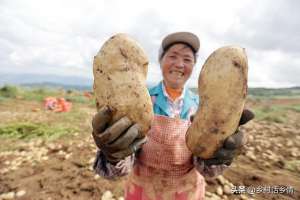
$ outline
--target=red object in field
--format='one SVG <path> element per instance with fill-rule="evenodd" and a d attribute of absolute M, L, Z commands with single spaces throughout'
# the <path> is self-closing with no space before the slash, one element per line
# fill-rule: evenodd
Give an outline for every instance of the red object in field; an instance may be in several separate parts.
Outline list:
<path fill-rule="evenodd" d="M 71 110 L 72 104 L 72 103 L 67 101 L 63 98 L 47 97 L 44 100 L 44 108 L 48 110 L 51 110 L 55 112 L 67 112 Z"/>
<path fill-rule="evenodd" d="M 66 101 L 64 98 L 57 98 L 57 108 L 53 111 L 58 112 L 66 112 L 70 111 L 72 105 L 71 102 Z"/>
<path fill-rule="evenodd" d="M 44 108 L 47 110 L 54 110 L 56 108 L 57 104 L 57 99 L 54 97 L 46 97 L 44 100 Z"/>
<path fill-rule="evenodd" d="M 93 98 L 93 96 L 91 92 L 84 92 L 83 95 L 89 99 Z"/>

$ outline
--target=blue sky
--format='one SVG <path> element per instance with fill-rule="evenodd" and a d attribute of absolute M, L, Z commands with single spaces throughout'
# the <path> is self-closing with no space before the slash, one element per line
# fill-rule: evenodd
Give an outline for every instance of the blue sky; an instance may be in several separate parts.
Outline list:
<path fill-rule="evenodd" d="M 279 0 L 275 1 L 267 0 L 245 0 L 241 1 L 235 0 L 219 1 L 215 0 L 205 1 L 194 0 L 176 1 L 161 1 L 157 0 L 147 1 L 130 0 L 126 1 L 118 0 L 105 1 L 101 0 L 46 0 L 42 1 L 36 0 L 0 0 L 0 74 L 33 74 L 32 81 L 40 75 L 47 78 L 47 75 L 72 76 L 84 78 L 92 80 L 92 61 L 104 42 L 111 36 L 120 32 L 128 33 L 142 45 L 148 54 L 150 61 L 148 77 L 148 82 L 157 82 L 161 80 L 161 74 L 157 59 L 157 55 L 161 39 L 169 33 L 177 31 L 190 31 L 198 35 L 201 41 L 201 48 L 198 61 L 191 78 L 188 82 L 190 86 L 196 86 L 199 73 L 206 58 L 217 48 L 227 45 L 238 45 L 246 48 L 249 62 L 249 79 L 248 86 L 253 87 L 286 87 L 300 85 L 300 2 L 295 0 Z"/>

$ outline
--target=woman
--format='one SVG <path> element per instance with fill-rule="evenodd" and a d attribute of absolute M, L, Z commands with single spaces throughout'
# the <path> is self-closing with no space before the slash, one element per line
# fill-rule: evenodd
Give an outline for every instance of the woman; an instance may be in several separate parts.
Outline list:
<path fill-rule="evenodd" d="M 104 107 L 96 114 L 92 122 L 93 128 L 93 135 L 96 145 L 102 150 L 97 153 L 96 160 L 94 166 L 95 171 L 102 176 L 108 178 L 113 178 L 123 176 L 129 174 L 125 189 L 125 199 L 130 200 L 157 200 L 170 199 L 175 200 L 204 199 L 205 191 L 205 182 L 203 176 L 213 177 L 221 173 L 224 169 L 230 165 L 234 157 L 243 144 L 244 140 L 243 133 L 238 131 L 226 140 L 223 147 L 218 150 L 213 158 L 205 160 L 195 156 L 188 150 L 185 141 L 185 134 L 191 122 L 191 118 L 196 111 L 199 104 L 198 96 L 194 94 L 185 87 L 186 82 L 190 77 L 197 59 L 197 55 L 200 46 L 200 42 L 197 36 L 188 32 L 178 32 L 169 35 L 163 39 L 159 53 L 159 61 L 163 76 L 163 80 L 156 86 L 148 91 L 152 100 L 155 117 L 147 138 L 140 136 L 139 131 L 139 126 L 133 123 L 126 117 L 122 118 L 109 127 L 107 125 L 111 118 L 111 112 L 108 108 Z M 243 124 L 253 118 L 253 114 L 249 111 L 244 111 L 241 120 L 240 124 Z M 110 141 L 107 138 L 113 135 Z M 106 138 L 104 143 L 103 136 L 107 137 Z M 231 145 L 225 144 L 230 141 Z"/>

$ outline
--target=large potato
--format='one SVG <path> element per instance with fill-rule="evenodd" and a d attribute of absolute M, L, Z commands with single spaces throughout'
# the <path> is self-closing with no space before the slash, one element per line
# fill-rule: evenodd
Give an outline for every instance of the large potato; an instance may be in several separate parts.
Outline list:
<path fill-rule="evenodd" d="M 236 46 L 227 46 L 219 49 L 212 53 L 206 61 L 201 71 L 198 82 L 198 90 L 200 98 L 200 105 L 194 118 L 193 122 L 187 131 L 186 140 L 188 148 L 196 155 L 206 159 L 211 158 L 218 148 L 223 145 L 224 139 L 233 134 L 238 127 L 239 122 L 245 103 L 247 91 L 247 76 L 248 70 L 247 57 L 244 49 Z"/>
<path fill-rule="evenodd" d="M 134 123 L 138 123 L 141 127 L 142 134 L 146 134 L 150 128 L 153 116 L 153 112 L 152 103 L 146 85 L 146 80 L 148 65 L 148 59 L 145 53 L 138 43 L 125 34 L 118 34 L 107 40 L 98 53 L 94 58 L 93 68 L 94 80 L 94 90 L 96 98 L 97 107 L 98 111 L 102 106 L 108 106 L 113 112 L 113 118 L 112 123 L 120 119 L 121 117 L 126 116 L 130 118 Z"/>

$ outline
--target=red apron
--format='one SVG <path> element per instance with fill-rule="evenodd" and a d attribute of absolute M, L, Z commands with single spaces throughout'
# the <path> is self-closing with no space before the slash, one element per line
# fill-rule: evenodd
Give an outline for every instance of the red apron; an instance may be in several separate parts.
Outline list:
<path fill-rule="evenodd" d="M 125 186 L 125 199 L 128 200 L 203 200 L 205 193 L 205 182 L 203 176 L 197 172 L 192 163 L 192 154 L 187 148 L 185 140 L 185 134 L 190 124 L 189 121 L 180 119 L 165 117 L 167 116 L 156 115 L 153 122 L 151 129 L 147 135 L 148 139 L 147 143 L 143 145 L 143 147 L 136 161 L 132 172 Z"/>

